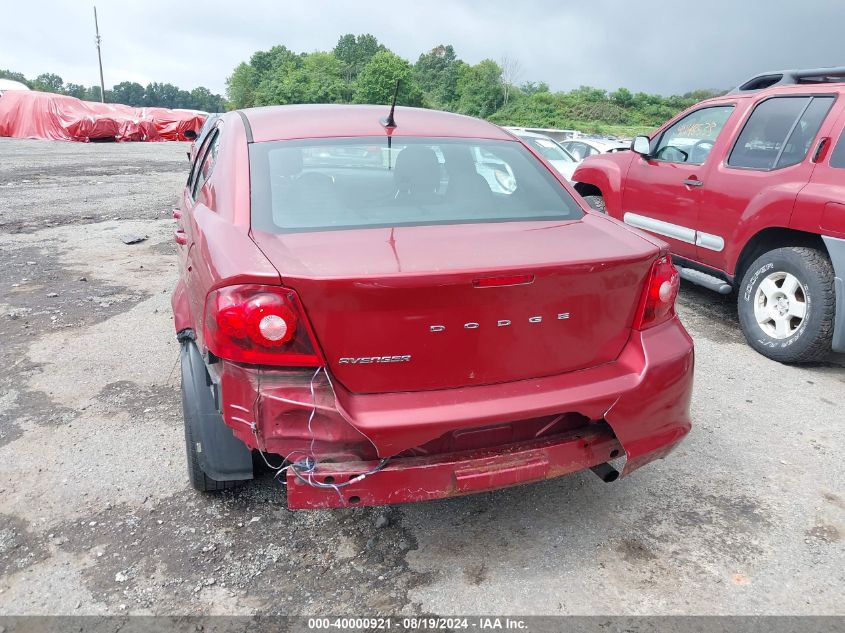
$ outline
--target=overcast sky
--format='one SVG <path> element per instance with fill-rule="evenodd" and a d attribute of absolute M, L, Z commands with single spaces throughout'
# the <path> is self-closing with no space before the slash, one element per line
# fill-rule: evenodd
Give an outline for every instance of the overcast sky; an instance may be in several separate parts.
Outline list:
<path fill-rule="evenodd" d="M 183 3 L 173 0 L 97 0 L 107 88 L 122 81 L 169 82 L 188 89 L 201 84 L 223 94 L 226 76 L 254 51 L 282 43 L 295 51 L 331 50 L 342 33 L 372 33 L 391 50 L 412 61 L 438 43 L 452 44 L 461 58 L 470 63 L 506 55 L 522 62 L 522 80 L 545 81 L 554 89 L 570 89 L 584 84 L 610 89 L 624 86 L 633 90 L 671 94 L 702 88 L 730 88 L 756 72 L 785 68 L 845 65 L 845 0 L 720 0 L 684 3 L 671 0 L 415 0 L 358 0 L 346 2 L 322 0 L 237 0 Z M 68 83 L 98 84 L 92 4 L 78 0 L 8 0 L 3 9 L 0 24 L 0 67 L 22 72 L 30 79 L 43 72 L 56 72 Z"/>

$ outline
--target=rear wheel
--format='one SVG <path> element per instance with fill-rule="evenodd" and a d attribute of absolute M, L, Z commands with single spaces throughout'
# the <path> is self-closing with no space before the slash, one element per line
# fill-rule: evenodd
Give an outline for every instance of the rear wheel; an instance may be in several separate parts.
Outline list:
<path fill-rule="evenodd" d="M 744 275 L 738 298 L 738 310 L 741 327 L 748 342 L 755 350 L 772 359 L 782 362 L 808 362 L 823 359 L 831 350 L 835 309 L 834 274 L 830 260 L 824 252 L 813 248 L 801 247 L 787 247 L 769 251 L 753 262 Z"/>
<path fill-rule="evenodd" d="M 199 491 L 208 492 L 224 490 L 234 488 L 246 480 L 239 479 L 218 480 L 211 477 L 203 470 L 201 454 L 205 448 L 205 458 L 210 459 L 208 454 L 215 447 L 207 445 L 203 446 L 201 424 L 216 424 L 225 425 L 217 410 L 210 390 L 207 372 L 202 362 L 191 362 L 192 352 L 196 361 L 199 357 L 191 342 L 183 343 L 181 359 L 182 365 L 182 378 L 181 391 L 185 432 L 185 439 L 188 473 L 191 486 Z M 247 452 L 248 457 L 251 465 L 251 455 Z"/>
<path fill-rule="evenodd" d="M 200 445 L 197 441 L 192 426 L 195 422 L 195 419 L 190 419 L 186 412 L 185 417 L 185 438 L 189 479 L 193 488 L 202 492 L 209 492 L 230 489 L 235 487 L 242 482 L 234 481 L 218 481 L 208 477 L 202 469 L 199 463 L 199 455 Z M 185 396 L 184 386 L 182 391 L 183 399 L 183 411 L 185 408 L 184 400 Z"/>
<path fill-rule="evenodd" d="M 583 197 L 584 199 L 590 207 L 594 209 L 603 213 L 607 213 L 605 202 L 601 195 L 587 195 Z"/>

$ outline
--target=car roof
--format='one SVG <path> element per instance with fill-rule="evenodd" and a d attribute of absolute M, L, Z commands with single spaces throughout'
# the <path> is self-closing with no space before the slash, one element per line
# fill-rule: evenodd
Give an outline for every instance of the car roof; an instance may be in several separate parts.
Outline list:
<path fill-rule="evenodd" d="M 580 137 L 582 138 L 571 139 L 567 139 L 567 142 L 581 142 L 597 146 L 610 147 L 619 147 L 623 146 L 627 147 L 629 144 L 620 141 L 605 139 L 588 138 Z"/>
<path fill-rule="evenodd" d="M 740 100 L 752 99 L 761 100 L 773 96 L 805 95 L 818 94 L 845 93 L 845 83 L 817 83 L 815 84 L 795 84 L 781 85 L 760 90 L 741 92 L 734 92 L 705 100 L 695 105 L 708 104 L 714 105 L 734 103 Z"/>
<path fill-rule="evenodd" d="M 512 133 L 518 137 L 529 138 L 538 138 L 542 139 L 555 140 L 548 136 L 538 133 L 523 130 L 511 129 Z"/>
<path fill-rule="evenodd" d="M 251 142 L 314 138 L 385 136 L 388 132 L 381 122 L 389 113 L 389 106 L 329 104 L 319 105 L 304 104 L 243 109 L 239 111 L 245 118 L 251 131 Z M 396 126 L 392 131 L 392 136 L 457 137 L 492 139 L 514 141 L 513 136 L 498 126 L 476 118 L 434 110 L 396 106 L 394 115 Z"/>

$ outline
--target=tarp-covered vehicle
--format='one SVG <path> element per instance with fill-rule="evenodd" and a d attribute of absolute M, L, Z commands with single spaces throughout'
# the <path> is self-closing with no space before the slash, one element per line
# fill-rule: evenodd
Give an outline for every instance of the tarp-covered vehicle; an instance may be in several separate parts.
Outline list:
<path fill-rule="evenodd" d="M 83 101 L 69 96 L 35 91 L 17 90 L 7 90 L 0 98 L 0 136 L 35 139 L 78 141 L 86 142 L 94 140 L 143 141 L 191 140 L 203 124 L 207 114 L 194 111 L 185 111 L 162 108 L 139 108 L 118 104 L 112 104 Z"/>

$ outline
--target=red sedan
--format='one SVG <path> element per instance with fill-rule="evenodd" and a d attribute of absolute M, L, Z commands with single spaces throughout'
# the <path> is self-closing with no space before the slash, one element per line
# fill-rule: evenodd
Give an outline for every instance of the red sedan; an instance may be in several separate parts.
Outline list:
<path fill-rule="evenodd" d="M 220 117 L 199 148 L 175 218 L 181 276 L 172 297 L 176 334 L 182 345 L 182 389 L 190 482 L 199 490 L 220 490 L 253 477 L 254 459 L 272 468 L 285 483 L 290 508 L 319 508 L 385 504 L 441 498 L 547 479 L 590 467 L 608 482 L 620 475 L 610 460 L 625 461 L 623 475 L 670 452 L 690 430 L 689 406 L 693 372 L 693 344 L 673 310 L 679 279 L 662 242 L 588 209 L 545 159 L 505 130 L 480 120 L 431 110 L 396 108 L 394 120 L 378 106 L 284 106 L 232 112 Z"/>

